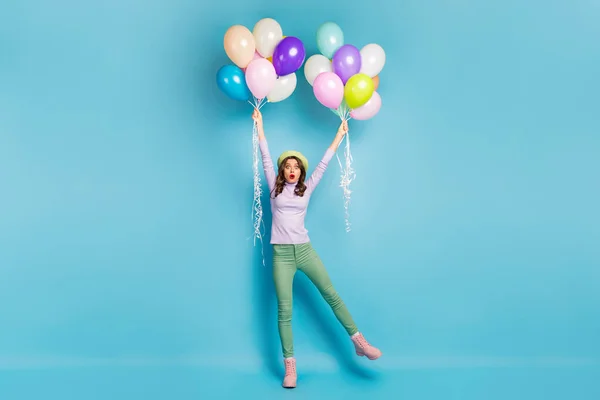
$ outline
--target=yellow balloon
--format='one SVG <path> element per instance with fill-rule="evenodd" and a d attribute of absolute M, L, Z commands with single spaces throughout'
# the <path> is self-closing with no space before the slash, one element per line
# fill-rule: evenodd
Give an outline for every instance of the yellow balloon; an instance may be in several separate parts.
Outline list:
<path fill-rule="evenodd" d="M 251 31 L 243 25 L 234 25 L 228 29 L 224 37 L 224 48 L 227 55 L 235 65 L 241 68 L 245 68 L 253 59 L 255 52 L 255 40 Z"/>
<path fill-rule="evenodd" d="M 359 73 L 352 76 L 346 83 L 344 90 L 344 97 L 347 104 L 351 109 L 355 109 L 367 103 L 373 94 L 374 90 L 374 83 L 371 77 L 363 73 Z"/>
<path fill-rule="evenodd" d="M 268 57 L 267 56 L 267 60 L 272 63 L 273 63 L 272 56 Z M 286 36 L 283 36 L 282 39 L 286 38 Z"/>

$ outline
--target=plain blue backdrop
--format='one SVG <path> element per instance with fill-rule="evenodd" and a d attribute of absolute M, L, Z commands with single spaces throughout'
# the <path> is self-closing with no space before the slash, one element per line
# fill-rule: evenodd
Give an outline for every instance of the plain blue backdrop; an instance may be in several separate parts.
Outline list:
<path fill-rule="evenodd" d="M 600 100 L 600 2 L 589 0 L 467 0 L 345 1 L 263 2 L 175 0 L 81 1 L 2 0 L 0 11 L 0 385 L 1 399 L 219 399 L 288 397 L 318 399 L 596 399 L 600 397 L 600 183 Z M 215 71 L 228 61 L 221 44 L 227 27 L 241 23 L 251 28 L 263 16 L 278 19 L 285 34 L 302 38 L 310 55 L 317 51 L 315 33 L 320 24 L 331 19 L 343 28 L 347 42 L 359 47 L 372 42 L 382 45 L 388 55 L 379 90 L 384 102 L 380 115 L 369 121 L 350 121 L 356 177 L 351 208 L 352 231 L 346 234 L 337 161 L 332 162 L 312 201 L 306 227 L 337 288 L 367 338 L 382 348 L 385 356 L 374 363 L 357 358 L 346 335 L 309 281 L 299 274 L 295 286 L 294 329 L 300 379 L 297 391 L 281 390 L 281 358 L 276 328 L 276 307 L 269 267 L 262 267 L 259 248 L 252 245 L 251 107 L 228 99 L 216 88 Z M 332 139 L 340 120 L 318 104 L 300 70 L 297 91 L 289 100 L 264 107 L 265 126 L 273 155 L 290 148 L 302 150 L 315 165 Z"/>

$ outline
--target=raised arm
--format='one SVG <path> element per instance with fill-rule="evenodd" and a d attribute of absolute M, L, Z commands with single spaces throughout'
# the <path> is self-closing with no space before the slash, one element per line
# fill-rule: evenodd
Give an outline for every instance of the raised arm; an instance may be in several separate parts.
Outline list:
<path fill-rule="evenodd" d="M 263 126 L 262 115 L 259 110 L 255 109 L 253 113 L 252 117 L 255 122 L 257 126 L 258 131 L 259 145 L 262 157 L 263 168 L 269 189 L 270 193 L 275 188 L 276 175 L 273 162 L 269 151 L 268 146 L 264 132 Z"/>
<path fill-rule="evenodd" d="M 337 150 L 344 136 L 348 131 L 347 121 L 343 121 L 341 124 L 333 141 L 326 151 L 323 157 L 307 181 L 306 185 L 307 187 L 307 191 L 312 192 L 316 187 L 320 181 L 323 175 L 327 168 L 329 162 Z"/>

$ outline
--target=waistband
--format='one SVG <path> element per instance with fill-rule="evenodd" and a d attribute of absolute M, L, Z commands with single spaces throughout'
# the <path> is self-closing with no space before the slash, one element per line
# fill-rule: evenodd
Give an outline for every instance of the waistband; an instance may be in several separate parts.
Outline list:
<path fill-rule="evenodd" d="M 306 243 L 296 244 L 274 244 L 271 246 L 283 249 L 287 248 L 292 249 L 290 248 L 294 248 L 311 247 L 311 242 L 304 242 Z"/>

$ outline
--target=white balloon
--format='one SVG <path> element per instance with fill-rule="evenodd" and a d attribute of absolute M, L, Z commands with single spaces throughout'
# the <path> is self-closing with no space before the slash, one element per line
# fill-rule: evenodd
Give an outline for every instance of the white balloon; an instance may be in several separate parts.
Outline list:
<path fill-rule="evenodd" d="M 282 101 L 289 97 L 294 91 L 297 85 L 297 78 L 295 73 L 283 76 L 277 78 L 274 88 L 270 91 L 267 97 L 268 101 L 273 103 Z"/>
<path fill-rule="evenodd" d="M 282 29 L 278 22 L 271 18 L 264 18 L 257 22 L 253 29 L 253 34 L 255 41 L 255 46 L 257 51 L 262 57 L 267 58 L 272 56 L 276 47 L 283 38 L 283 34 Z"/>
<path fill-rule="evenodd" d="M 318 75 L 324 72 L 332 72 L 332 64 L 330 60 L 323 55 L 320 54 L 316 54 L 308 58 L 308 59 L 305 63 L 304 69 L 304 73 L 307 80 L 312 87 L 314 81 Z"/>
<path fill-rule="evenodd" d="M 380 73 L 384 66 L 386 60 L 386 56 L 384 51 L 382 47 L 376 44 L 369 44 L 360 49 L 361 59 L 361 68 L 360 73 L 364 73 L 372 78 L 376 76 Z"/>

